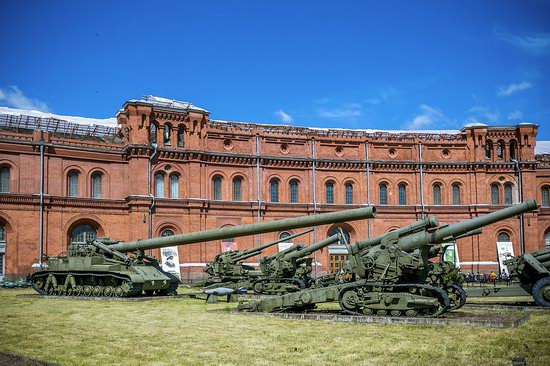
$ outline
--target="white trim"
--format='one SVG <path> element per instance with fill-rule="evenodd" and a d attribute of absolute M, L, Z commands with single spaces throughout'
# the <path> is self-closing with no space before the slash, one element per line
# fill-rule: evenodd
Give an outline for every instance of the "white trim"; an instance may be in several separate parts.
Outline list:
<path fill-rule="evenodd" d="M 496 265 L 500 264 L 498 262 L 490 261 L 464 261 L 466 262 L 461 262 L 461 265 Z"/>

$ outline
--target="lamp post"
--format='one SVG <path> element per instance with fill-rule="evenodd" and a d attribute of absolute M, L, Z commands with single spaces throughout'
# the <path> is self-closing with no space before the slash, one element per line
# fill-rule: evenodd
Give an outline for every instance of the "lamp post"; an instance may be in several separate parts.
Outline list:
<path fill-rule="evenodd" d="M 522 180 L 522 174 L 520 166 L 518 160 L 514 159 L 510 159 L 511 162 L 513 162 L 518 173 L 518 182 L 519 198 L 520 202 L 523 202 Z M 525 254 L 525 249 L 524 228 L 524 213 L 520 214 L 520 238 L 521 254 Z"/>

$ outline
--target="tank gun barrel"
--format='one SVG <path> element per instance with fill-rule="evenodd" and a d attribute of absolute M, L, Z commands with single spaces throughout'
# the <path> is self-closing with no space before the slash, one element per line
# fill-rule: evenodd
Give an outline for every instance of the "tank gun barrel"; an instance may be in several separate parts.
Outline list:
<path fill-rule="evenodd" d="M 125 262 L 130 262 L 131 260 L 128 256 L 118 251 L 96 239 L 93 240 L 89 242 L 101 251 L 121 260 Z"/>
<path fill-rule="evenodd" d="M 226 238 L 237 237 L 260 234 L 274 231 L 295 229 L 313 226 L 372 218 L 376 217 L 376 209 L 373 205 L 369 207 L 305 216 L 252 224 L 247 224 L 243 225 L 189 233 L 123 243 L 114 244 L 109 248 L 123 252 L 161 248 L 170 246 L 190 244 L 222 239 Z"/>
<path fill-rule="evenodd" d="M 341 240 L 340 234 L 338 233 L 316 243 L 302 249 L 294 252 L 289 255 L 296 258 L 302 258 L 310 254 L 327 246 L 337 242 Z"/>
<path fill-rule="evenodd" d="M 258 247 L 249 249 L 244 251 L 238 255 L 233 258 L 235 262 L 247 259 L 256 255 L 257 255 L 264 250 L 274 245 L 291 240 L 295 238 L 303 235 L 313 231 L 313 229 L 310 229 L 291 235 L 287 237 L 276 240 L 262 245 Z"/>

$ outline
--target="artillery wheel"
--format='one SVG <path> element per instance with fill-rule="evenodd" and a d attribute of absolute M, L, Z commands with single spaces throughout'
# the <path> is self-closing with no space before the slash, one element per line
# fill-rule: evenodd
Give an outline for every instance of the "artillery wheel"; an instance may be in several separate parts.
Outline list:
<path fill-rule="evenodd" d="M 537 281 L 533 287 L 532 294 L 535 301 L 537 305 L 545 307 L 550 307 L 550 277 L 546 277 Z"/>
<path fill-rule="evenodd" d="M 265 289 L 263 283 L 259 281 L 257 281 L 253 283 L 253 290 L 255 294 L 262 294 Z"/>

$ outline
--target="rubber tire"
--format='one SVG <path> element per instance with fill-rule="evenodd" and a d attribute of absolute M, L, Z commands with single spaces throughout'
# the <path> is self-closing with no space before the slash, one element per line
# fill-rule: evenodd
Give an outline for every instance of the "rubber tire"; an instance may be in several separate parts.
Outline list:
<path fill-rule="evenodd" d="M 545 300 L 542 296 L 541 291 L 545 286 L 550 286 L 550 277 L 546 277 L 546 278 L 541 279 L 534 284 L 532 292 L 533 298 L 537 304 L 537 305 L 545 307 L 550 307 L 550 301 Z"/>

